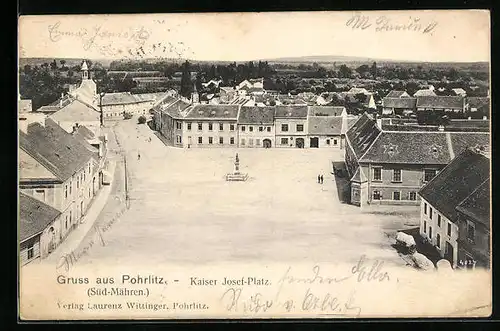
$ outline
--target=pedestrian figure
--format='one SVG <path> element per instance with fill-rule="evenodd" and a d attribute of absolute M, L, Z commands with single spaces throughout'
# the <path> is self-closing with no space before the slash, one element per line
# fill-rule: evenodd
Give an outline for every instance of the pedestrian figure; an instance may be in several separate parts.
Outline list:
<path fill-rule="evenodd" d="M 138 153 L 138 160 L 140 160 L 141 156 L 139 152 Z"/>
<path fill-rule="evenodd" d="M 317 178 L 318 182 L 319 184 L 321 180 L 321 179 L 320 175 L 319 174 Z"/>
<path fill-rule="evenodd" d="M 320 178 L 321 184 L 323 184 L 323 175 L 321 175 Z"/>

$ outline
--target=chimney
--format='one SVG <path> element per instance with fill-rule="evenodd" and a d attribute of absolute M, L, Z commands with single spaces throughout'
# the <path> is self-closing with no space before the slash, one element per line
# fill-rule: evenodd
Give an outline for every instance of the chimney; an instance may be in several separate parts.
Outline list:
<path fill-rule="evenodd" d="M 439 125 L 438 127 L 438 131 L 440 131 L 440 132 L 444 131 L 444 126 L 443 125 Z"/>

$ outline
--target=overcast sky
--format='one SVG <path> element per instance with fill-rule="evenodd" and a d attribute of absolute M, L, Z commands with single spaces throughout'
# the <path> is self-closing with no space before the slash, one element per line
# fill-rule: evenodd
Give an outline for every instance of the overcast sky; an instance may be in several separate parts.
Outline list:
<path fill-rule="evenodd" d="M 254 13 L 174 14 L 26 16 L 20 18 L 19 29 L 20 57 L 30 57 L 111 59 L 130 58 L 162 58 L 169 57 L 208 60 L 239 61 L 304 56 L 318 56 L 323 55 L 365 57 L 381 59 L 431 61 L 490 61 L 490 20 L 488 11 L 403 11 L 373 12 L 312 12 Z M 390 29 L 397 26 L 399 30 Z"/>

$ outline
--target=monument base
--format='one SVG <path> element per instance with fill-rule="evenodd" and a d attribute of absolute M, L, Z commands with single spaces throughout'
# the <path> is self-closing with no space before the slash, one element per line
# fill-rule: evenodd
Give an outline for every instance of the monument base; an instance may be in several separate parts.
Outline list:
<path fill-rule="evenodd" d="M 227 174 L 226 177 L 226 181 L 246 181 L 248 178 L 249 177 L 248 174 L 240 173 L 233 173 L 231 174 Z"/>

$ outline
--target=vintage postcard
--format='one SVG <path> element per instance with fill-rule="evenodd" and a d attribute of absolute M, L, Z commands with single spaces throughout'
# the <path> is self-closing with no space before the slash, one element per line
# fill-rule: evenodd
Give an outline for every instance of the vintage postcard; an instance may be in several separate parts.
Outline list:
<path fill-rule="evenodd" d="M 18 158 L 19 314 L 22 320 L 294 318 L 358 318 L 487 317 L 492 312 L 490 141 L 490 13 L 483 10 L 433 10 L 419 11 L 215 13 L 21 16 L 19 22 Z"/>

